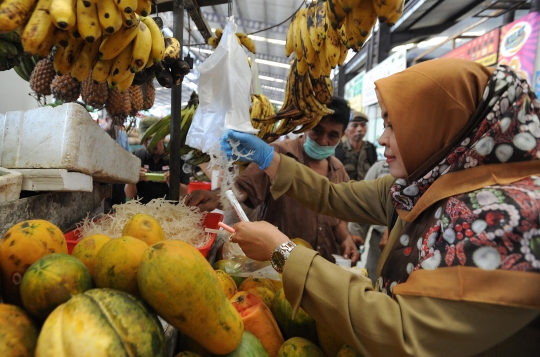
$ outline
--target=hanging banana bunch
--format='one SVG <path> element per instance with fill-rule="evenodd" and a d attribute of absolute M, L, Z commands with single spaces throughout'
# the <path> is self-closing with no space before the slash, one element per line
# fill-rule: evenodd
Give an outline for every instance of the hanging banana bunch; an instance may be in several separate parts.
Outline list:
<path fill-rule="evenodd" d="M 256 54 L 256 48 L 255 44 L 251 38 L 247 34 L 240 32 L 236 32 L 237 39 L 239 44 L 244 46 L 250 53 Z M 215 37 L 213 36 L 208 39 L 207 42 L 209 45 L 215 48 L 218 46 L 223 34 L 223 29 L 219 28 L 215 30 Z"/>

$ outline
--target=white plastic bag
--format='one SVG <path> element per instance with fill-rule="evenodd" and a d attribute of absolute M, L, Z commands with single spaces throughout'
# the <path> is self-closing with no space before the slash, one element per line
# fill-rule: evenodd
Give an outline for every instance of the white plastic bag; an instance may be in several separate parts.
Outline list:
<path fill-rule="evenodd" d="M 215 50 L 197 69 L 200 73 L 199 82 L 199 105 L 195 114 L 186 139 L 186 144 L 207 153 L 218 141 L 224 129 L 233 129 L 239 131 L 257 134 L 258 130 L 253 128 L 251 124 L 249 110 L 251 104 L 250 89 L 252 75 L 245 52 L 238 42 L 236 35 L 237 26 L 231 17 L 224 30 L 222 37 L 218 46 Z"/>

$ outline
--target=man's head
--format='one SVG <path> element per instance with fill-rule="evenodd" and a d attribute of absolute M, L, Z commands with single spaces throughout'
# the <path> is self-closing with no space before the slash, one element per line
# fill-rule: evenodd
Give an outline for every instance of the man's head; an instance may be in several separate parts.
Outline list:
<path fill-rule="evenodd" d="M 156 157 L 160 157 L 164 154 L 165 150 L 164 144 L 164 140 L 160 140 L 153 148 L 152 151 L 148 150 L 148 146 L 151 141 L 152 137 L 150 137 L 140 143 L 147 149 L 147 151 L 151 154 Z M 154 124 L 160 120 L 160 118 L 152 116 L 150 116 L 141 120 L 139 124 L 139 131 L 141 139 L 145 135 L 146 131 Z"/>
<path fill-rule="evenodd" d="M 334 111 L 334 114 L 329 116 L 323 117 L 315 128 L 314 128 L 307 133 L 306 141 L 303 148 L 312 159 L 319 160 L 325 159 L 335 153 L 335 148 L 338 144 L 348 123 L 350 115 L 350 109 L 347 103 L 344 99 L 337 97 L 333 97 L 332 102 L 327 106 Z"/>
<path fill-rule="evenodd" d="M 362 112 L 358 111 L 353 111 L 351 118 L 347 126 L 346 134 L 350 142 L 361 142 L 363 139 L 367 131 L 367 127 L 368 119 L 367 115 Z"/>

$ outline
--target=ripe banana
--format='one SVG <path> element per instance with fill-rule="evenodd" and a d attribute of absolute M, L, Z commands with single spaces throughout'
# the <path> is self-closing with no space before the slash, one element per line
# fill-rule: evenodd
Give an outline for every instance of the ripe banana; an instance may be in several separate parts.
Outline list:
<path fill-rule="evenodd" d="M 334 68 L 336 67 L 339 59 L 341 42 L 339 35 L 337 31 L 331 27 L 329 27 L 327 32 L 326 47 L 327 60 L 331 67 Z"/>
<path fill-rule="evenodd" d="M 50 8 L 50 14 L 56 27 L 65 30 L 69 30 L 76 26 L 76 0 L 52 0 Z"/>
<path fill-rule="evenodd" d="M 119 92 L 125 92 L 130 87 L 133 82 L 133 81 L 135 74 L 136 73 L 129 73 L 127 77 L 119 83 L 118 82 L 117 88 Z"/>
<path fill-rule="evenodd" d="M 51 22 L 49 27 L 46 33 L 45 39 L 39 45 L 36 51 L 35 55 L 39 57 L 45 57 L 49 54 L 51 50 L 54 45 L 54 31 L 56 28 L 52 22 Z"/>
<path fill-rule="evenodd" d="M 115 0 L 97 0 L 97 6 L 99 21 L 101 27 L 104 32 L 110 35 L 117 31 L 121 28 L 123 19 L 119 8 L 115 4 Z"/>
<path fill-rule="evenodd" d="M 121 27 L 121 29 L 109 36 L 104 39 L 101 44 L 99 49 L 98 58 L 104 60 L 112 59 L 116 57 L 130 42 L 134 39 L 138 32 L 138 26 L 134 26 L 132 27 Z M 136 15 L 137 19 L 138 21 L 138 15 Z"/>
<path fill-rule="evenodd" d="M 100 38 L 102 34 L 101 25 L 100 27 L 98 12 L 96 4 L 90 2 L 86 0 L 77 0 L 77 27 L 82 38 L 86 40 L 86 42 L 92 43 Z"/>
<path fill-rule="evenodd" d="M 167 88 L 171 88 L 173 84 L 173 79 L 169 69 L 163 64 L 163 60 L 152 67 L 156 69 L 155 70 L 156 78 L 159 84 L 163 87 Z"/>
<path fill-rule="evenodd" d="M 146 17 L 150 15 L 151 14 L 152 2 L 151 0 L 138 0 L 137 3 L 137 7 L 135 11 L 137 13 L 142 17 Z"/>
<path fill-rule="evenodd" d="M 255 44 L 252 39 L 248 37 L 249 36 L 244 33 L 240 32 L 237 32 L 236 35 L 240 40 L 241 43 L 246 49 L 254 54 L 256 53 L 256 48 Z"/>
<path fill-rule="evenodd" d="M 396 13 L 403 13 L 405 0 L 373 0 L 373 6 L 380 22 L 382 23 L 387 22 L 388 19 L 392 18 L 395 24 L 395 19 Z"/>
<path fill-rule="evenodd" d="M 176 38 L 172 37 L 166 37 L 164 38 L 165 44 L 165 50 L 164 54 L 163 61 L 168 64 L 172 63 L 178 59 L 179 58 L 181 58 L 181 47 L 179 42 Z"/>
<path fill-rule="evenodd" d="M 143 20 L 138 25 L 139 30 L 133 42 L 133 49 L 130 69 L 133 73 L 138 72 L 144 68 L 149 58 L 151 52 L 152 46 L 152 37 L 150 29 L 146 25 Z"/>
<path fill-rule="evenodd" d="M 161 62 L 163 58 L 165 50 L 165 45 L 163 35 L 160 29 L 154 19 L 150 17 L 143 17 L 142 20 L 150 31 L 152 39 L 152 46 L 147 63 L 146 67 L 151 67 L 154 63 Z"/>
<path fill-rule="evenodd" d="M 124 80 L 131 72 L 130 69 L 132 57 L 133 47 L 133 42 L 129 43 L 116 58 L 112 67 L 111 71 L 107 80 L 109 87 L 114 87 Z"/>
<path fill-rule="evenodd" d="M 392 15 L 388 18 L 386 22 L 388 26 L 393 26 L 402 15 L 404 10 L 404 1 L 403 1 L 400 6 L 393 15 Z"/>
<path fill-rule="evenodd" d="M 336 29 L 341 26 L 347 14 L 345 12 L 342 8 L 340 4 L 337 3 L 337 0 L 327 0 L 327 14 L 329 14 L 329 18 L 331 25 L 334 29 Z M 377 1 L 379 0 L 375 0 L 373 1 Z"/>
<path fill-rule="evenodd" d="M 370 0 L 362 0 L 359 5 L 352 10 L 352 18 L 353 26 L 359 29 L 361 36 L 364 37 L 361 46 L 365 41 L 371 32 L 372 28 L 376 24 L 377 20 L 377 15 L 373 6 L 373 2 Z"/>
<path fill-rule="evenodd" d="M 93 81 L 98 83 L 102 83 L 106 82 L 109 75 L 112 67 L 114 63 L 114 59 L 109 59 L 111 60 L 97 60 L 92 70 L 92 79 Z"/>
<path fill-rule="evenodd" d="M 32 13 L 32 10 L 37 0 L 4 0 L 0 5 L 0 32 L 9 32 L 14 30 L 25 23 Z"/>
<path fill-rule="evenodd" d="M 223 29 L 219 28 L 218 27 L 215 31 L 215 34 L 218 39 L 221 39 L 223 33 Z"/>
<path fill-rule="evenodd" d="M 313 88 L 309 74 L 307 73 L 304 77 L 303 84 L 304 88 L 304 97 L 311 111 L 315 113 L 320 116 L 326 116 L 334 114 L 334 110 L 327 108 L 325 105 L 318 101 Z"/>
<path fill-rule="evenodd" d="M 84 40 L 80 39 L 76 39 L 70 38 L 68 45 L 65 48 L 61 47 L 57 48 L 57 52 L 55 54 L 53 62 L 54 68 L 58 76 L 59 75 L 63 75 L 69 72 L 71 69 L 78 54 L 84 43 Z"/>
<path fill-rule="evenodd" d="M 299 13 L 295 13 L 289 24 L 286 36 L 285 53 L 288 58 L 294 51 L 295 50 L 294 45 L 295 24 L 295 20 L 298 14 Z"/>
<path fill-rule="evenodd" d="M 58 47 L 67 47 L 70 37 L 68 31 L 64 30 L 61 29 L 55 26 L 55 28 L 53 34 L 54 40 L 54 44 Z"/>
<path fill-rule="evenodd" d="M 71 76 L 80 82 L 81 82 L 87 78 L 95 63 L 97 54 L 99 49 L 100 43 L 99 41 L 96 41 L 92 43 L 85 42 L 82 48 L 78 54 L 73 65 L 71 69 Z"/>
<path fill-rule="evenodd" d="M 293 40 L 294 50 L 296 54 L 296 58 L 300 60 L 305 56 L 302 49 L 301 40 L 302 36 L 301 31 L 302 27 L 302 23 L 305 23 L 307 9 L 302 7 L 297 13 L 295 21 L 293 24 L 294 26 L 294 38 Z"/>
<path fill-rule="evenodd" d="M 115 2 L 120 10 L 124 13 L 128 14 L 133 12 L 137 9 L 138 3 L 137 5 L 137 0 L 116 0 Z"/>
<path fill-rule="evenodd" d="M 341 7 L 344 12 L 348 14 L 349 13 L 356 7 L 358 6 L 361 0 L 337 0 L 337 2 Z M 370 1 L 372 0 L 367 0 Z"/>
<path fill-rule="evenodd" d="M 331 81 L 326 81 L 327 77 L 320 77 L 318 78 L 310 78 L 311 83 L 315 94 L 318 101 L 323 104 L 330 104 L 332 100 L 332 90 L 333 92 Z"/>
<path fill-rule="evenodd" d="M 40 44 L 44 41 L 52 22 L 51 18 L 48 11 L 52 0 L 39 0 L 28 22 L 25 26 L 21 38 L 22 44 L 25 52 L 31 54 L 35 54 Z"/>
<path fill-rule="evenodd" d="M 319 39 L 319 34 L 317 30 L 317 3 L 313 2 L 308 6 L 307 17 L 307 31 L 309 34 L 309 39 L 314 50 L 318 53 L 320 50 L 320 45 L 321 39 Z"/>
<path fill-rule="evenodd" d="M 220 39 L 216 37 L 210 37 L 207 41 L 208 44 L 213 47 L 216 48 L 219 44 Z"/>
<path fill-rule="evenodd" d="M 131 27 L 137 25 L 139 22 L 139 15 L 137 14 L 133 11 L 128 13 L 121 11 L 121 14 L 123 26 L 127 27 Z"/>

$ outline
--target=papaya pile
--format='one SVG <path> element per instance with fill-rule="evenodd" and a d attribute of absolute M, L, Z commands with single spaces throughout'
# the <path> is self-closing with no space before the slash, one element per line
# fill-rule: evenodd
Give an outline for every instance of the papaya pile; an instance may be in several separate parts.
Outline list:
<path fill-rule="evenodd" d="M 233 261 L 219 260 L 212 266 L 197 248 L 181 240 L 166 240 L 158 222 L 151 217 L 136 215 L 125 225 L 120 238 L 96 234 L 80 239 L 69 256 L 64 236 L 58 227 L 46 220 L 31 220 L 20 222 L 8 230 L 0 240 L 0 273 L 3 301 L 0 305 L 0 356 L 76 357 L 81 356 L 166 356 L 166 343 L 161 318 L 180 332 L 179 351 L 176 357 L 214 357 L 218 356 L 245 357 L 361 356 L 328 329 L 318 325 L 302 308 L 292 319 L 292 308 L 286 299 L 280 282 L 255 277 L 241 278 L 233 274 L 240 268 Z"/>

